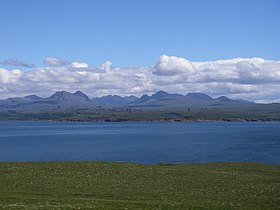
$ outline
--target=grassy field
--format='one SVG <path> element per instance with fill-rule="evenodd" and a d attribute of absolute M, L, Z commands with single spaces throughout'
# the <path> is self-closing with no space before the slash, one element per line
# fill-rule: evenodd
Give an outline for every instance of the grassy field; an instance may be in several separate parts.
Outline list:
<path fill-rule="evenodd" d="M 0 208 L 5 209 L 126 209 L 187 209 L 191 208 L 212 209 L 234 209 L 238 208 L 251 209 L 280 209 L 280 165 L 274 165 L 255 163 L 219 163 L 197 164 L 169 164 L 147 165 L 124 163 L 96 162 L 88 162 L 18 163 L 2 163 L 0 165 Z"/>

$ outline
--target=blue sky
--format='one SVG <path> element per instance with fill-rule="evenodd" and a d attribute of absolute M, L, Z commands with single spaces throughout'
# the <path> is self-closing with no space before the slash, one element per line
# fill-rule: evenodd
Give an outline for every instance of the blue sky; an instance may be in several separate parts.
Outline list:
<path fill-rule="evenodd" d="M 49 56 L 72 61 L 86 62 L 91 65 L 97 66 L 107 60 L 112 61 L 117 66 L 142 66 L 153 65 L 158 58 L 164 54 L 183 57 L 192 61 L 206 61 L 238 57 L 260 57 L 272 60 L 280 60 L 280 44 L 279 40 L 280 34 L 280 0 L 274 0 L 196 0 L 192 1 L 180 0 L 96 0 L 0 0 L 0 24 L 1 28 L 0 39 L 1 52 L 0 61 L 8 59 L 17 59 L 40 66 L 45 58 Z"/>
<path fill-rule="evenodd" d="M 54 92 L 64 90 L 71 92 L 80 90 L 92 97 L 110 94 L 127 95 L 134 95 L 151 94 L 157 91 L 162 90 L 173 93 L 203 92 L 214 97 L 225 95 L 231 98 L 238 98 L 260 102 L 280 102 L 280 40 L 280 0 L 274 0 L 150 0 L 13 0 L 0 0 L 0 99 L 9 97 L 36 94 L 40 96 L 48 96 Z"/>

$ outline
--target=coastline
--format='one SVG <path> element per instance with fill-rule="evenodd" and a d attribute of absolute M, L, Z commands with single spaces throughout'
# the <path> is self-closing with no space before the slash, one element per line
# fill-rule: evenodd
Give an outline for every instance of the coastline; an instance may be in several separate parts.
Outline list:
<path fill-rule="evenodd" d="M 0 122 L 9 121 L 41 121 L 60 122 L 105 122 L 103 123 L 110 122 L 140 122 L 144 123 L 145 122 L 164 123 L 180 123 L 180 122 L 184 123 L 188 123 L 211 122 L 280 122 L 280 119 L 219 119 L 215 120 L 203 119 L 181 120 L 182 119 L 166 120 L 141 120 L 121 119 L 106 119 L 102 120 L 98 119 L 35 119 L 37 118 L 30 119 L 18 118 L 12 119 L 8 119 L 2 118 L 4 119 L 0 119 Z"/>

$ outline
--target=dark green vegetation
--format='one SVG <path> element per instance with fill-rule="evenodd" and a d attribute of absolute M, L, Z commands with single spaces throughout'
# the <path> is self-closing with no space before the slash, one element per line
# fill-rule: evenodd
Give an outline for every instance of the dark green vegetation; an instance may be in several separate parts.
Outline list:
<path fill-rule="evenodd" d="M 186 209 L 190 208 L 227 209 L 241 208 L 246 209 L 280 209 L 280 165 L 274 165 L 255 163 L 220 163 L 198 164 L 180 164 L 176 165 L 170 164 L 147 165 L 124 163 L 94 162 L 32 163 L 2 163 L 0 165 L 0 208 L 7 209 L 85 209 L 89 208 L 100 209 Z"/>
<path fill-rule="evenodd" d="M 268 104 L 259 104 L 242 100 L 232 100 L 226 97 L 212 98 L 204 93 L 190 93 L 186 95 L 172 94 L 160 91 L 150 96 L 144 95 L 140 98 L 133 96 L 128 97 L 114 96 L 106 96 L 99 98 L 90 99 L 87 95 L 79 91 L 72 93 L 61 91 L 54 94 L 47 98 L 42 98 L 33 95 L 22 98 L 11 98 L 4 100 L 0 100 L 0 120 L 55 120 L 78 121 L 209 121 L 253 121 L 260 120 L 265 121 L 280 120 L 280 103 Z"/>

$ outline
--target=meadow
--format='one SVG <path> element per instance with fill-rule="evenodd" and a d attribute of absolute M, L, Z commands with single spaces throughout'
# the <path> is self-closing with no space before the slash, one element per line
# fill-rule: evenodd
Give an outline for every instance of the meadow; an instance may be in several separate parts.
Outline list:
<path fill-rule="evenodd" d="M 252 163 L 216 163 L 194 164 L 161 164 L 149 165 L 129 163 L 105 162 L 97 162 L 92 161 L 88 162 L 0 162 L 0 209 L 190 209 L 194 208 L 201 209 L 280 209 L 280 165 L 274 164 Z"/>

